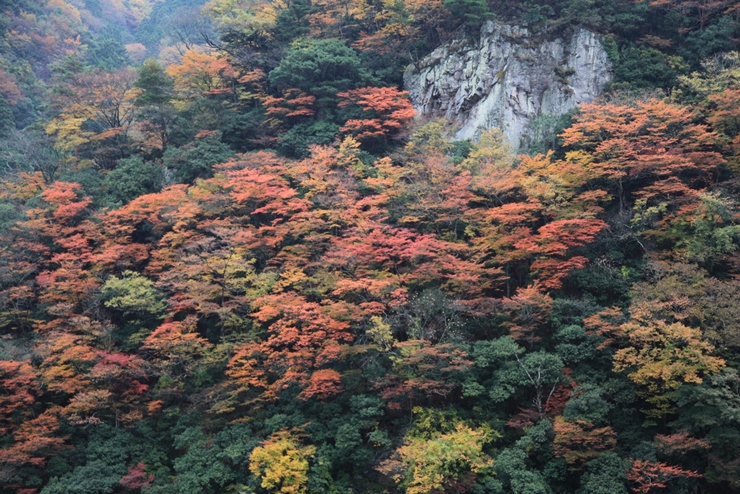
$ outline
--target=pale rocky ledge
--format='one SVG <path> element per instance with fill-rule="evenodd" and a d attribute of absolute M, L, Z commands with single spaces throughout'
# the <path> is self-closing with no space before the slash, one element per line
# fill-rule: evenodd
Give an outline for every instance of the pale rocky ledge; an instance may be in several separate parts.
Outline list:
<path fill-rule="evenodd" d="M 416 64 L 409 67 L 404 75 L 405 86 L 420 117 L 443 118 L 457 129 L 455 137 L 459 139 L 476 139 L 482 129 L 499 128 L 512 146 L 518 150 L 532 129 L 531 122 L 539 116 L 562 116 L 580 104 L 593 101 L 613 77 L 612 67 L 599 35 L 583 28 L 575 28 L 567 35 L 549 38 L 531 33 L 525 28 L 488 21 L 482 28 L 480 39 L 459 38 L 440 47 Z"/>

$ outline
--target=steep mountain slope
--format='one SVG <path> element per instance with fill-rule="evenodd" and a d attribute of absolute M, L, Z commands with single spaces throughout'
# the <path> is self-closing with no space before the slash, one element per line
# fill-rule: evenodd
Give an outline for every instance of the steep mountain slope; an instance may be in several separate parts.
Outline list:
<path fill-rule="evenodd" d="M 532 124 L 537 119 L 561 117 L 581 104 L 593 101 L 613 78 L 612 65 L 603 44 L 604 38 L 582 28 L 575 29 L 567 36 L 550 39 L 542 35 L 534 36 L 527 29 L 489 22 L 482 27 L 479 40 L 466 38 L 455 40 L 437 49 L 430 55 L 409 67 L 404 77 L 405 86 L 410 92 L 411 101 L 424 118 L 442 118 L 457 129 L 454 137 L 459 140 L 477 138 L 482 130 L 496 128 L 502 130 L 507 141 L 516 149 L 520 148 L 523 141 L 532 141 Z"/>

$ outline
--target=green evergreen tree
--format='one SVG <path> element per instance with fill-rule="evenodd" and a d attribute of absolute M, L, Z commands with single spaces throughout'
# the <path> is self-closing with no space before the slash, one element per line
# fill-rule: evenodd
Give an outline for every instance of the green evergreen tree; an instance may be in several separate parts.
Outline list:
<path fill-rule="evenodd" d="M 226 161 L 234 154 L 228 146 L 220 141 L 221 133 L 217 132 L 199 139 L 192 143 L 181 148 L 170 148 L 164 155 L 165 166 L 172 172 L 176 181 L 180 183 L 192 183 L 198 178 L 207 178 L 212 176 L 212 165 Z"/>
<path fill-rule="evenodd" d="M 0 138 L 7 137 L 9 131 L 15 128 L 15 120 L 11 109 L 5 97 L 0 93 Z"/>
<path fill-rule="evenodd" d="M 486 20 L 490 19 L 494 16 L 489 9 L 488 4 L 485 0 L 445 0 L 444 5 L 451 13 L 453 22 L 458 25 L 462 24 L 467 28 L 474 32 L 478 31 Z"/>
<path fill-rule="evenodd" d="M 170 143 L 173 123 L 176 118 L 176 112 L 172 103 L 173 91 L 173 80 L 159 63 L 153 59 L 145 61 L 138 70 L 139 77 L 134 85 L 142 91 L 135 103 L 140 109 L 139 119 L 143 122 L 142 128 L 148 135 L 154 135 L 161 145 L 161 150 L 165 151 Z"/>
<path fill-rule="evenodd" d="M 100 68 L 106 71 L 112 71 L 122 68 L 131 64 L 129 57 L 119 32 L 113 28 L 102 30 L 89 44 L 87 55 L 89 64 Z"/>
<path fill-rule="evenodd" d="M 173 79 L 167 75 L 163 67 L 155 59 L 147 59 L 138 70 L 139 77 L 134 85 L 142 91 L 136 101 L 136 106 L 159 106 L 171 103 L 173 88 Z"/>
<path fill-rule="evenodd" d="M 355 51 L 339 39 L 327 39 L 316 41 L 307 41 L 302 43 L 289 51 L 278 66 L 269 74 L 268 81 L 278 90 L 296 88 L 317 97 L 319 106 L 327 107 L 337 100 L 335 95 L 339 92 L 370 85 L 374 82 L 374 78 L 362 65 L 361 60 Z"/>
<path fill-rule="evenodd" d="M 120 160 L 117 167 L 106 175 L 103 184 L 108 193 L 109 198 L 106 205 L 113 206 L 118 206 L 126 203 L 141 195 L 157 191 L 161 185 L 162 179 L 162 172 L 154 163 L 145 161 L 139 155 L 126 159 Z"/>

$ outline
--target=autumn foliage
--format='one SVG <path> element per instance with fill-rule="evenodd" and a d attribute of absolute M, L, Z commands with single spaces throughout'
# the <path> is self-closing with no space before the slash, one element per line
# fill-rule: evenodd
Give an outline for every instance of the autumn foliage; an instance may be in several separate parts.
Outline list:
<path fill-rule="evenodd" d="M 740 485 L 737 360 L 740 282 L 740 210 L 737 206 L 740 97 L 734 75 L 708 82 L 684 77 L 682 89 L 663 99 L 618 91 L 578 108 L 547 150 L 515 152 L 500 130 L 484 130 L 475 141 L 451 141 L 445 122 L 419 120 L 396 70 L 451 35 L 477 31 L 492 7 L 484 2 L 412 0 L 395 2 L 210 0 L 203 8 L 209 22 L 192 10 L 174 21 L 158 60 L 147 60 L 139 69 L 85 65 L 84 53 L 107 54 L 97 32 L 78 39 L 71 23 L 89 22 L 92 13 L 61 0 L 48 0 L 35 14 L 8 7 L 11 29 L 0 26 L 11 49 L 39 50 L 59 61 L 47 71 L 48 88 L 22 82 L 20 65 L 0 64 L 0 93 L 13 119 L 30 94 L 49 93 L 49 113 L 41 125 L 12 124 L 11 138 L 35 132 L 49 143 L 41 158 L 27 145 L 22 164 L 0 143 L 0 243 L 0 493 L 82 492 L 253 493 L 370 492 L 442 493 L 653 492 L 679 485 L 683 492 L 736 492 Z M 103 0 L 89 3 L 136 26 L 171 3 Z M 601 22 L 577 20 L 581 7 L 571 5 L 564 20 L 550 23 L 547 12 L 564 6 L 545 1 L 528 20 L 534 31 Z M 643 8 L 703 12 L 702 31 L 730 5 L 659 1 Z M 135 41 L 133 30 L 122 53 L 141 62 L 156 43 Z M 531 3 L 511 1 L 500 7 L 507 12 L 531 11 Z M 644 43 L 668 48 L 672 42 L 650 34 Z"/>
<path fill-rule="evenodd" d="M 352 105 L 356 105 L 362 108 L 363 115 L 371 118 L 351 119 L 346 122 L 341 131 L 353 134 L 359 141 L 372 140 L 384 140 L 397 136 L 416 113 L 408 99 L 408 92 L 400 91 L 391 87 L 376 88 L 372 87 L 367 87 L 337 94 L 343 101 L 338 105 L 342 107 Z"/>

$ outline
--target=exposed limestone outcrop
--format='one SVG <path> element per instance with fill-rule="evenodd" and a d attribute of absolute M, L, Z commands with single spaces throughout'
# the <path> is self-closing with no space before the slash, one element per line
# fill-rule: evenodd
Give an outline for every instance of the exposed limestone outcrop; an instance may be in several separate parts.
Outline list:
<path fill-rule="evenodd" d="M 582 28 L 575 28 L 568 36 L 551 39 L 531 35 L 525 28 L 488 21 L 483 27 L 479 41 L 459 39 L 441 46 L 417 64 L 409 67 L 404 76 L 405 86 L 410 92 L 412 102 L 423 117 L 442 117 L 459 128 L 456 135 L 458 139 L 476 138 L 482 129 L 500 127 L 509 143 L 516 148 L 520 147 L 531 128 L 530 123 L 539 116 L 558 116 L 566 113 L 581 103 L 593 101 L 612 78 L 612 67 L 599 35 Z"/>

